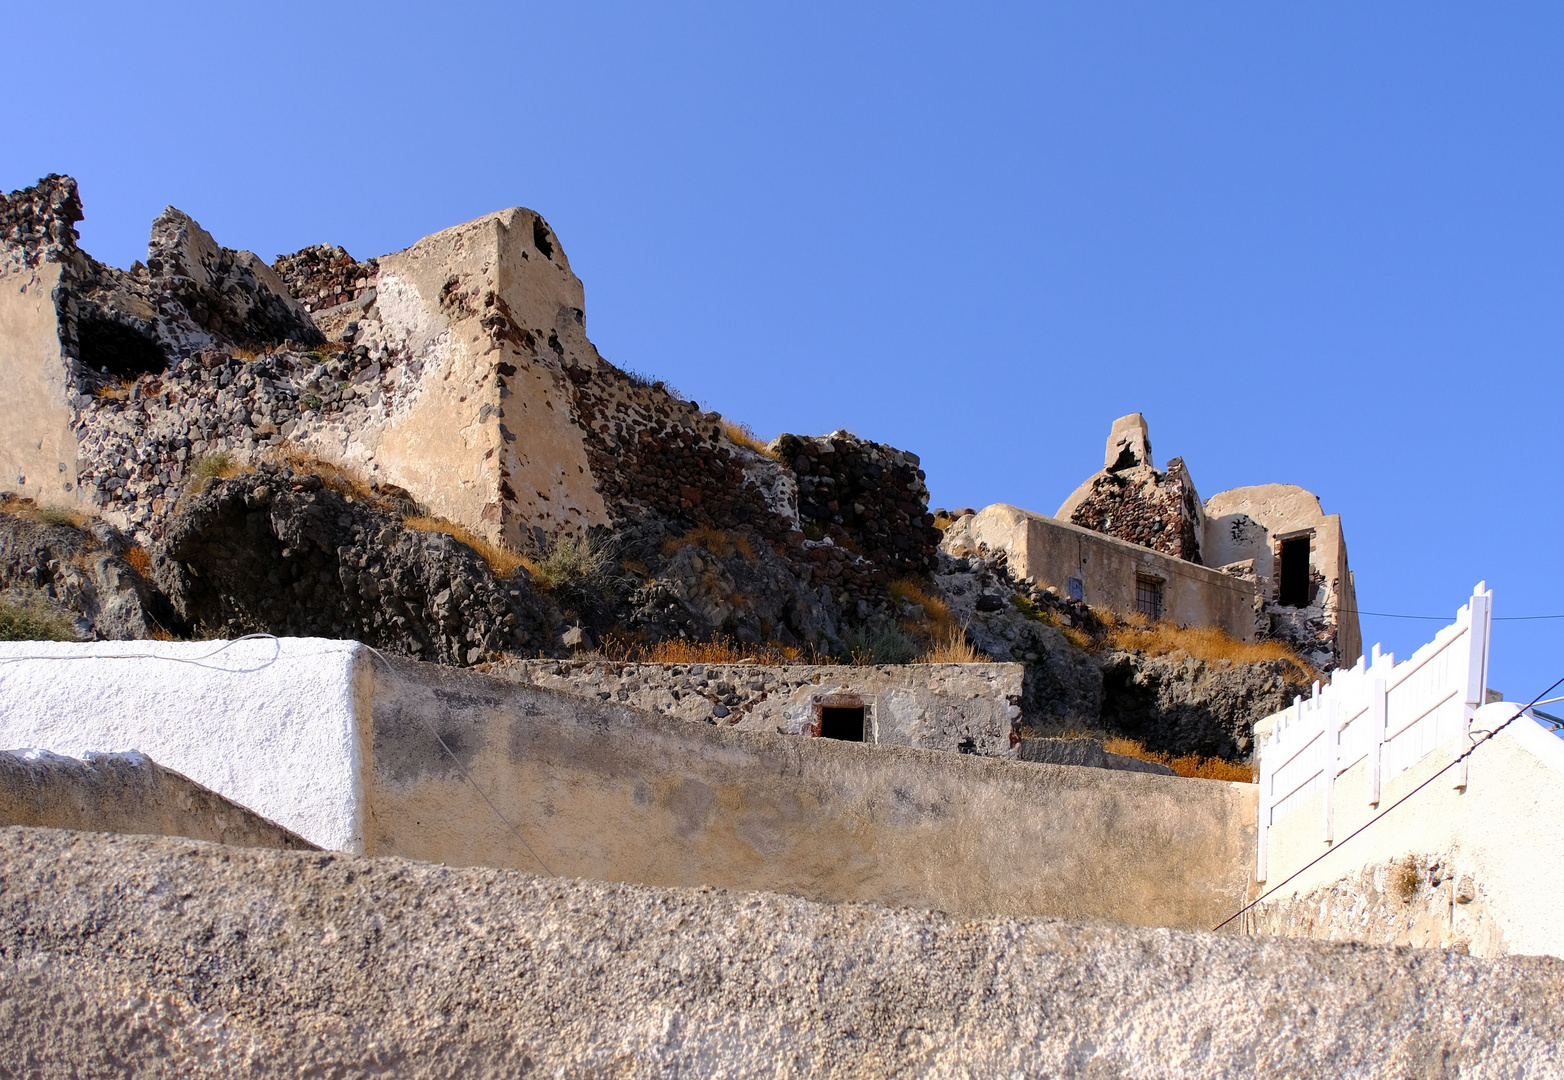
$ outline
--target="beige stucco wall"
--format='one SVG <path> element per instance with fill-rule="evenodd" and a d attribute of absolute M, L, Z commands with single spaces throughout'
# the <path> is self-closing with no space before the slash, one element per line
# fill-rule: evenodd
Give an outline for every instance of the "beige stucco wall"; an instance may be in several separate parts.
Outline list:
<path fill-rule="evenodd" d="M 40 504 L 70 506 L 76 503 L 76 441 L 70 427 L 72 412 L 67 401 L 66 364 L 62 351 L 54 295 L 61 273 L 61 265 L 44 261 L 36 268 L 14 265 L 0 272 L 0 403 L 0 488 L 37 500 Z"/>
<path fill-rule="evenodd" d="M 1064 590 L 1067 577 L 1076 576 L 1083 580 L 1087 604 L 1123 613 L 1135 613 L 1136 579 L 1143 576 L 1162 581 L 1164 616 L 1184 625 L 1218 625 L 1239 641 L 1255 639 L 1256 584 L 1075 525 L 1006 504 L 995 504 L 948 527 L 942 548 L 953 554 L 981 545 L 992 551 L 1005 551 L 1012 572 Z"/>
<path fill-rule="evenodd" d="M 292 441 L 357 472 L 404 487 L 436 514 L 463 524 L 491 541 L 517 547 L 524 529 L 537 525 L 549 533 L 574 532 L 608 520 L 574 417 L 573 394 L 565 372 L 572 365 L 598 366 L 598 355 L 584 335 L 583 288 L 550 232 L 548 256 L 534 243 L 534 212 L 514 207 L 437 233 L 403 251 L 382 257 L 370 307 L 316 318 L 333 338 L 350 317 L 360 323 L 359 340 L 390 344 L 422 365 L 413 388 L 396 388 L 389 415 L 312 422 L 293 432 Z"/>
<path fill-rule="evenodd" d="M 537 868 L 515 835 L 485 804 L 435 740 L 435 731 L 554 874 L 651 884 L 776 890 L 821 900 L 858 900 L 974 914 L 1035 914 L 1184 927 L 1210 926 L 1238 906 L 1250 879 L 1255 803 L 1254 786 L 989 759 L 905 748 L 843 743 L 670 720 L 466 672 L 398 662 L 394 677 L 377 668 L 372 766 L 366 788 L 365 854 L 394 854 L 455 864 Z"/>
<path fill-rule="evenodd" d="M 1212 496 L 1204 503 L 1207 518 L 1203 547 L 1208 564 L 1218 566 L 1254 557 L 1256 572 L 1266 579 L 1269 592 L 1265 599 L 1274 601 L 1279 584 L 1274 570 L 1281 540 L 1306 533 L 1311 537 L 1310 570 L 1323 578 L 1324 586 L 1313 607 L 1334 610 L 1337 623 L 1337 649 L 1342 663 L 1349 666 L 1363 651 L 1354 585 L 1347 560 L 1347 552 L 1340 516 L 1323 512 L 1317 496 L 1296 485 L 1266 484 L 1228 490 Z M 1245 518 L 1264 529 L 1263 537 L 1245 525 Z"/>
<path fill-rule="evenodd" d="M 1456 769 L 1439 777 L 1397 810 L 1390 807 L 1454 758 L 1454 744 L 1437 748 L 1407 771 L 1384 782 L 1378 807 L 1369 805 L 1368 764 L 1363 760 L 1338 777 L 1333 800 L 1335 845 L 1324 843 L 1322 793 L 1271 826 L 1267 843 L 1268 887 L 1274 887 L 1321 855 L 1327 856 L 1289 882 L 1259 911 L 1259 930 L 1343 940 L 1381 940 L 1363 931 L 1379 924 L 1401 932 L 1383 943 L 1461 944 L 1479 956 L 1513 953 L 1564 955 L 1564 919 L 1559 918 L 1557 897 L 1564 891 L 1564 835 L 1558 827 L 1559 806 L 1564 806 L 1564 741 L 1524 717 L 1478 748 L 1468 762 L 1468 782 L 1464 791 L 1455 788 Z M 1419 906 L 1440 916 L 1437 920 L 1382 918 L 1374 909 L 1384 907 L 1396 916 L 1403 901 L 1386 891 L 1368 895 L 1358 881 L 1364 873 L 1408 858 L 1440 861 L 1446 879 L 1435 896 L 1416 897 Z M 1494 703 L 1477 711 L 1473 731 L 1494 730 L 1517 711 L 1514 703 Z M 1348 884 L 1357 903 L 1337 906 L 1330 918 L 1320 918 L 1324 893 L 1343 891 Z M 1471 901 L 1456 902 L 1461 886 L 1471 885 Z M 1370 820 L 1375 824 L 1348 842 L 1345 838 Z"/>

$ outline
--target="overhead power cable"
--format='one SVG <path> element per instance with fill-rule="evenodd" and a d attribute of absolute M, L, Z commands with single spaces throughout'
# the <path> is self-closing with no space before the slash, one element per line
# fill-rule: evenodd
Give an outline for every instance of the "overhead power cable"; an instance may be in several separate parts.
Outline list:
<path fill-rule="evenodd" d="M 1487 732 L 1470 747 L 1373 818 L 1335 844 L 1329 849 L 1294 872 L 1215 926 L 1213 933 L 1252 909 L 1302 874 L 1325 859 L 1409 800 L 1446 772 L 1470 758 L 1477 748 L 1490 740 L 1544 699 L 1547 694 L 1564 683 L 1562 676 L 1500 725 Z"/>

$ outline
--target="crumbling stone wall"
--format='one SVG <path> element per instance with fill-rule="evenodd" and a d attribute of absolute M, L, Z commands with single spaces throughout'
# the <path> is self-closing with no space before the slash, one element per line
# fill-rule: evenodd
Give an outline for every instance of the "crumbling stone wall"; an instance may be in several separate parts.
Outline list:
<path fill-rule="evenodd" d="M 1090 492 L 1074 509 L 1069 518 L 1073 523 L 1198 564 L 1201 560 L 1197 510 L 1198 502 L 1192 487 L 1179 472 L 1163 473 L 1148 465 L 1117 471 L 1105 471 L 1092 478 Z"/>
<path fill-rule="evenodd" d="M 1018 664 L 924 664 L 891 666 L 619 663 L 596 660 L 512 660 L 489 667 L 490 674 L 588 698 L 620 702 L 652 713 L 748 730 L 819 736 L 818 706 L 824 701 L 865 706 L 873 742 L 1002 757 L 1014 756 L 1012 728 L 1021 715 L 1022 673 Z"/>
<path fill-rule="evenodd" d="M 372 290 L 379 271 L 379 260 L 372 257 L 361 262 L 352 258 L 343 247 L 319 243 L 293 253 L 279 256 L 272 267 L 292 295 L 300 301 L 306 311 L 318 312 L 359 301 Z"/>

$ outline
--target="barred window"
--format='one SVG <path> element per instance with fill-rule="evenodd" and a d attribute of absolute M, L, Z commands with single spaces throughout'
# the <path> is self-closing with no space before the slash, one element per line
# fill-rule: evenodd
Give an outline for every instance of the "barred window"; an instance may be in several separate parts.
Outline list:
<path fill-rule="evenodd" d="M 1161 582 L 1144 578 L 1136 578 L 1136 603 L 1138 611 L 1155 621 L 1161 619 L 1163 610 L 1163 587 Z"/>

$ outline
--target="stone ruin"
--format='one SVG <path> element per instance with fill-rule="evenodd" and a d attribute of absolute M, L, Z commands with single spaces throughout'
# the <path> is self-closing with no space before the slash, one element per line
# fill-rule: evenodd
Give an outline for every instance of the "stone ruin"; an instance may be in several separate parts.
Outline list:
<path fill-rule="evenodd" d="M 0 201 L 0 390 L 0 489 L 14 499 L 100 517 L 149 554 L 164 626 L 353 633 L 412 654 L 453 659 L 558 648 L 558 630 L 572 622 L 592 637 L 619 626 L 639 640 L 720 635 L 823 652 L 840 651 L 844 629 L 892 617 L 886 584 L 934 568 L 938 541 L 917 456 L 841 432 L 819 438 L 785 436 L 761 450 L 714 414 L 602 359 L 586 335 L 583 290 L 547 221 L 530 210 L 508 209 L 428 237 L 404 251 L 360 262 L 325 244 L 266 262 L 220 245 L 188 216 L 170 207 L 154 223 L 147 260 L 122 271 L 102 264 L 76 246 L 82 207 L 74 180 L 53 175 Z M 489 603 L 505 627 L 441 646 L 432 612 L 453 578 L 436 571 L 417 584 L 362 572 L 398 559 L 368 550 L 386 528 L 398 535 L 412 518 L 538 560 L 567 540 L 612 553 L 619 576 L 605 587 L 536 618 L 525 583 Z M 263 520 L 277 493 L 319 503 L 307 528 Z M 327 602 L 324 616 L 297 610 L 288 597 L 252 595 L 258 581 Z M 335 496 L 307 480 L 324 472 L 350 480 Z M 240 534 L 278 558 L 235 557 Z M 386 591 L 407 602 L 379 611 Z M 378 511 L 375 529 L 358 519 Z"/>

